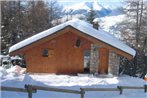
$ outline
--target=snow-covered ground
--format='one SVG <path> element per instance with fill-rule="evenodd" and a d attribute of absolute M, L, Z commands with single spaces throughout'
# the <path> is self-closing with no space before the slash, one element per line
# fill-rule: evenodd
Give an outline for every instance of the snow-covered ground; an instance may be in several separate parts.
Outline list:
<path fill-rule="evenodd" d="M 72 89 L 73 90 L 78 90 L 82 87 L 83 88 L 87 87 L 92 88 L 99 88 L 97 87 L 106 88 L 115 88 L 119 85 L 136 86 L 142 86 L 146 83 L 145 82 L 143 79 L 127 76 L 120 76 L 118 77 L 114 76 L 110 78 L 95 77 L 91 75 L 84 75 L 74 76 L 64 75 L 46 74 L 22 74 L 22 71 L 17 71 L 15 66 L 10 69 L 8 69 L 6 70 L 1 67 L 0 68 L 0 73 L 1 81 L 0 81 L 2 86 L 17 87 L 24 88 L 25 83 L 26 84 L 29 84 L 43 86 L 47 87 L 48 86 L 60 88 Z M 145 93 L 143 89 L 141 90 L 124 90 L 122 95 L 120 95 L 118 91 L 114 92 L 115 91 L 103 92 L 86 92 L 85 97 L 86 98 L 147 98 L 147 93 Z M 36 91 L 38 92 L 33 94 L 33 98 L 80 98 L 80 95 L 74 94 L 61 93 L 44 91 Z M 1 98 L 27 98 L 27 93 L 19 93 L 15 92 L 1 91 Z"/>

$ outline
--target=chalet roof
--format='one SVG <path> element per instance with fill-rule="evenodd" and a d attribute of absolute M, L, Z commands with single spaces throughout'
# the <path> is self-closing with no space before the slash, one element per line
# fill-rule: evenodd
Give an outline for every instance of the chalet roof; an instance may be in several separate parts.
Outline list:
<path fill-rule="evenodd" d="M 61 24 L 49 29 L 42 32 L 33 36 L 18 43 L 10 47 L 9 52 L 10 53 L 26 46 L 32 44 L 32 43 L 37 41 L 50 35 L 55 33 L 60 30 L 64 29 L 65 27 L 70 26 L 80 31 L 82 32 L 80 33 L 84 33 L 90 36 L 95 38 L 96 39 L 108 44 L 109 45 L 110 45 L 127 53 L 133 56 L 134 57 L 136 53 L 136 51 L 122 42 L 112 35 L 105 31 L 101 29 L 97 30 L 92 27 L 92 25 L 84 21 L 78 19 L 75 19 L 71 20 Z"/>

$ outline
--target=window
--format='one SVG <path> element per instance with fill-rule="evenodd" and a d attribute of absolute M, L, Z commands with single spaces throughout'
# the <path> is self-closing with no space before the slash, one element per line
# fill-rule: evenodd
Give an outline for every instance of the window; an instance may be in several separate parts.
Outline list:
<path fill-rule="evenodd" d="M 78 38 L 76 41 L 76 45 L 75 46 L 79 48 L 81 44 L 81 40 Z"/>
<path fill-rule="evenodd" d="M 49 58 L 54 56 L 54 50 L 53 49 L 49 49 L 47 48 L 42 51 L 42 56 L 45 57 L 49 57 Z"/>
<path fill-rule="evenodd" d="M 42 55 L 44 57 L 48 57 L 48 49 L 44 49 Z"/>

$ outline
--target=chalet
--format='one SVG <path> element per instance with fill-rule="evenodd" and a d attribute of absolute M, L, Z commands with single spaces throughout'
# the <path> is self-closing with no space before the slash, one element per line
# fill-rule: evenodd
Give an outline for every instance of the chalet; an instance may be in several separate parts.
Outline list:
<path fill-rule="evenodd" d="M 71 20 L 59 25 L 35 35 L 16 44 L 9 49 L 9 54 L 12 56 L 16 55 L 20 55 L 24 56 L 26 63 L 27 72 L 38 73 L 47 73 L 66 74 L 70 74 L 83 73 L 85 69 L 89 69 L 87 70 L 91 73 L 107 74 L 110 73 L 114 74 L 118 74 L 119 62 L 119 55 L 123 56 L 129 59 L 129 60 L 133 58 L 135 55 L 135 50 L 131 48 L 113 36 L 106 32 L 101 29 L 96 29 L 90 24 L 81 20 L 76 19 L 72 20 Z M 85 59 L 85 57 L 87 57 L 88 62 L 84 65 Z M 97 52 L 92 52 L 92 51 L 96 51 Z"/>

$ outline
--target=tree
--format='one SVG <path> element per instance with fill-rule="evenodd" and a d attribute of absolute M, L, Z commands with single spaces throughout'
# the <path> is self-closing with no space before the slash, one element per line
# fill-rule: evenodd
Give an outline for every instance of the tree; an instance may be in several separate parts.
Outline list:
<path fill-rule="evenodd" d="M 146 17 L 147 9 L 146 11 L 147 6 L 144 4 L 143 0 L 128 0 L 127 3 L 128 6 L 124 9 L 127 17 L 121 24 L 119 27 L 121 32 L 122 40 L 126 41 L 129 45 L 135 49 L 137 53 L 136 54 L 136 55 L 132 61 L 125 60 L 124 58 L 120 59 L 122 60 L 121 63 L 120 68 L 122 69 L 119 71 L 126 70 L 122 73 L 127 74 L 134 76 L 144 77 L 144 76 L 147 72 L 147 65 L 145 63 L 145 53 L 147 53 L 147 47 L 146 43 L 147 33 L 146 35 L 147 27 L 146 29 L 147 20 L 146 22 L 147 16 Z"/>
<path fill-rule="evenodd" d="M 31 36 L 47 29 L 48 29 L 53 26 L 53 25 L 52 21 L 55 20 L 60 17 L 60 15 L 62 8 L 59 6 L 58 5 L 57 1 L 53 0 L 50 0 L 46 2 L 44 1 L 22 1 L 16 0 L 18 1 L 1 1 L 1 11 L 2 9 L 1 17 L 2 15 L 1 24 L 2 25 L 1 28 L 2 28 L 1 39 L 2 43 L 1 44 L 2 48 L 1 46 L 2 53 L 4 50 L 7 54 L 8 52 L 8 48 L 13 45 L 20 41 L 25 39 Z M 55 23 L 54 25 L 56 25 Z"/>
<path fill-rule="evenodd" d="M 91 8 L 88 13 L 87 17 L 87 21 L 92 24 L 94 19 L 96 18 L 96 13 L 93 9 L 93 6 L 91 6 Z"/>
<path fill-rule="evenodd" d="M 23 21 L 23 13 L 24 7 L 22 6 L 20 1 L 1 1 L 1 17 L 2 15 L 1 24 L 2 25 L 1 32 L 2 32 L 1 35 L 1 40 L 2 42 L 1 47 L 2 45 L 1 49 L 4 50 L 5 48 L 6 51 L 7 53 L 8 49 L 6 49 L 7 48 L 12 45 L 16 43 L 22 39 L 20 39 L 21 37 L 22 32 L 21 25 L 21 21 Z"/>
<path fill-rule="evenodd" d="M 49 26 L 52 27 L 54 26 L 62 23 L 61 20 L 61 18 L 63 14 L 62 9 L 64 8 L 60 5 L 59 4 L 57 1 L 58 0 L 50 0 L 47 2 L 49 9 L 49 19 L 50 23 L 49 21 Z"/>
<path fill-rule="evenodd" d="M 26 32 L 28 32 L 28 35 L 25 35 L 28 37 L 38 33 L 49 28 L 49 14 L 48 10 L 49 12 L 48 5 L 43 1 L 29 1 L 27 7 L 28 5 L 28 10 L 27 8 L 28 12 L 26 14 L 27 22 L 25 22 Z"/>

